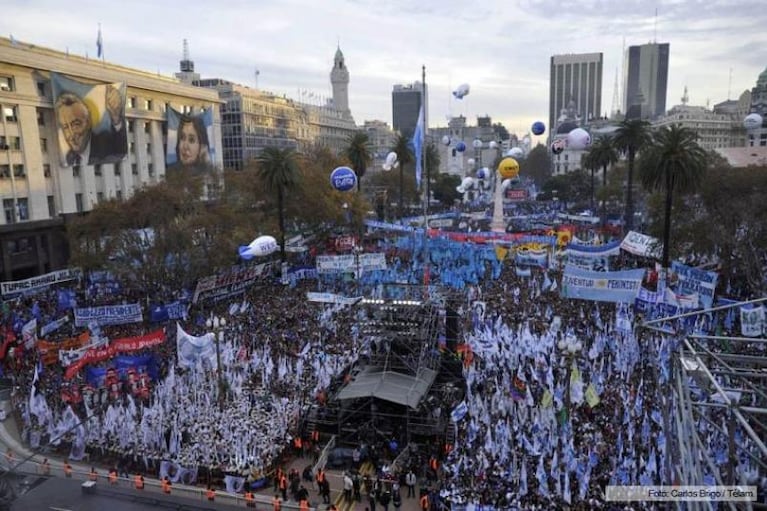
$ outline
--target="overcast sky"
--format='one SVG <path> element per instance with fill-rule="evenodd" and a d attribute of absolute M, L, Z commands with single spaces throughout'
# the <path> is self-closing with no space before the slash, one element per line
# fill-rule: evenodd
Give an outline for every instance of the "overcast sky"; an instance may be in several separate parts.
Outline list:
<path fill-rule="evenodd" d="M 767 9 L 763 0 L 504 0 L 418 0 L 164 0 L 133 0 L 122 2 L 103 0 L 5 0 L 0 18 L 0 33 L 24 42 L 95 57 L 98 26 L 101 22 L 106 60 L 114 63 L 169 75 L 177 71 L 182 52 L 182 40 L 188 38 L 192 60 L 202 77 L 217 77 L 254 87 L 257 68 L 259 88 L 299 99 L 299 89 L 330 97 L 331 91 L 329 75 L 339 41 L 350 73 L 350 107 L 357 124 L 377 118 L 391 124 L 391 85 L 419 80 L 424 64 L 430 97 L 430 125 L 444 127 L 448 115 L 464 114 L 475 125 L 477 115 L 488 115 L 522 135 L 534 120 L 548 120 L 549 61 L 554 54 L 604 52 L 602 111 L 611 111 L 616 71 L 621 72 L 623 40 L 627 46 L 655 41 L 671 43 L 667 109 L 678 103 L 687 84 L 691 105 L 712 105 L 754 87 L 758 74 L 767 67 Z M 462 83 L 470 83 L 471 93 L 462 101 L 452 99 L 450 92 Z"/>

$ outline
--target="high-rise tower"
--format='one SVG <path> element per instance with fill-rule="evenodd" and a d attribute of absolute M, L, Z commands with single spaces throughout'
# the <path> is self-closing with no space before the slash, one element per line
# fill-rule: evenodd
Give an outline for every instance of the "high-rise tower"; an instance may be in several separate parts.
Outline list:
<path fill-rule="evenodd" d="M 572 118 L 574 113 L 583 122 L 602 117 L 601 106 L 603 67 L 603 53 L 598 53 L 555 55 L 551 57 L 550 70 L 550 91 L 549 126 L 553 134 L 561 118 L 564 114 Z"/>
<path fill-rule="evenodd" d="M 350 114 L 348 94 L 349 77 L 349 73 L 345 63 L 343 53 L 338 46 L 335 56 L 333 68 L 330 75 L 332 87 L 334 108 L 343 113 Z"/>
<path fill-rule="evenodd" d="M 640 118 L 645 119 L 652 119 L 665 113 L 670 51 L 669 43 L 653 43 L 643 45 L 629 46 L 625 56 L 624 74 L 624 110 L 628 119 Z"/>

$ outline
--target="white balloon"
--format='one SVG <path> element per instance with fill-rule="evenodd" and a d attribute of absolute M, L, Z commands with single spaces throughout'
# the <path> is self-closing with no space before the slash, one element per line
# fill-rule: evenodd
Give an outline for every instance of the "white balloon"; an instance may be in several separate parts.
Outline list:
<path fill-rule="evenodd" d="M 451 140 L 449 136 L 445 135 L 442 138 L 442 143 L 447 146 L 449 146 L 451 142 Z"/>
<path fill-rule="evenodd" d="M 519 147 L 513 147 L 508 151 L 507 156 L 517 159 L 522 158 L 524 155 L 524 150 Z"/>
<path fill-rule="evenodd" d="M 502 190 L 506 190 L 511 185 L 512 181 L 511 179 L 506 179 L 502 181 Z"/>
<path fill-rule="evenodd" d="M 585 130 L 581 128 L 576 128 L 571 131 L 567 134 L 568 147 L 577 150 L 585 149 L 587 147 L 591 144 L 591 138 L 589 133 Z"/>
<path fill-rule="evenodd" d="M 240 256 L 244 259 L 250 259 L 254 257 L 266 256 L 277 251 L 279 247 L 275 238 L 271 236 L 261 236 L 257 238 L 247 246 L 241 246 L 239 249 Z"/>
<path fill-rule="evenodd" d="M 469 166 L 473 166 L 475 163 L 475 159 L 473 158 L 468 158 L 467 163 Z"/>
<path fill-rule="evenodd" d="M 469 177 L 465 177 L 462 181 L 460 186 L 465 189 L 471 189 L 474 185 L 475 181 L 473 178 Z"/>
<path fill-rule="evenodd" d="M 483 144 L 481 140 L 479 139 L 474 139 L 474 142 L 473 140 L 472 144 L 475 149 L 477 149 L 481 148 Z"/>
<path fill-rule="evenodd" d="M 747 130 L 757 129 L 761 127 L 763 123 L 763 117 L 757 113 L 752 113 L 745 117 L 743 124 Z"/>
<path fill-rule="evenodd" d="M 490 141 L 489 144 L 489 148 L 492 149 L 496 149 L 497 147 L 497 142 L 495 141 Z"/>
<path fill-rule="evenodd" d="M 457 192 L 462 194 L 466 192 L 467 191 L 460 186 L 459 186 L 455 188 Z"/>
<path fill-rule="evenodd" d="M 392 168 L 392 166 L 390 165 L 384 164 L 382 167 L 384 171 L 390 171 Z"/>
<path fill-rule="evenodd" d="M 386 157 L 386 165 L 391 166 L 397 161 L 398 157 L 396 152 L 389 152 Z"/>
<path fill-rule="evenodd" d="M 453 95 L 458 99 L 462 99 L 465 96 L 469 94 L 470 88 L 469 84 L 460 84 L 457 89 L 453 91 Z"/>
<path fill-rule="evenodd" d="M 399 161 L 395 161 L 395 162 L 392 167 L 392 168 L 396 168 L 395 169 L 399 167 L 400 163 Z"/>

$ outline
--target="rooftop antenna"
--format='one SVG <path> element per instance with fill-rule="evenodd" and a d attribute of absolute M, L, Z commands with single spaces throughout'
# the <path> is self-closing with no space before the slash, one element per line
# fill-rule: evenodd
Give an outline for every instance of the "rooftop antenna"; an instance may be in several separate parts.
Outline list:
<path fill-rule="evenodd" d="M 619 95 L 618 68 L 616 65 L 615 72 L 614 89 L 612 101 L 611 111 L 611 115 L 615 115 L 620 108 L 619 101 L 620 103 Z"/>
<path fill-rule="evenodd" d="M 258 90 L 259 88 L 258 83 L 258 79 L 260 74 L 260 70 L 259 69 L 255 69 L 255 89 Z"/>
<path fill-rule="evenodd" d="M 188 61 L 189 59 L 190 61 L 189 48 L 188 41 L 187 39 L 183 39 L 183 59 Z"/>
<path fill-rule="evenodd" d="M 733 69 L 731 66 L 729 69 L 728 94 L 727 97 L 728 102 L 731 98 L 731 94 L 732 78 Z"/>
<path fill-rule="evenodd" d="M 657 19 L 658 11 L 657 6 L 655 9 L 654 26 L 653 43 L 655 44 L 657 41 Z"/>
<path fill-rule="evenodd" d="M 684 93 L 681 99 L 681 101 L 683 105 L 687 105 L 689 101 L 688 88 L 686 84 L 684 88 Z"/>

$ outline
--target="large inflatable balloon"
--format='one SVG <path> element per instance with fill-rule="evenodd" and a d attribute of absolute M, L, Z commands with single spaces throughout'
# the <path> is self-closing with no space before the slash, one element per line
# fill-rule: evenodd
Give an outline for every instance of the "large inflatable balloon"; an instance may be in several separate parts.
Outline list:
<path fill-rule="evenodd" d="M 519 173 L 519 164 L 514 158 L 508 157 L 502 160 L 499 164 L 498 171 L 503 179 L 512 179 L 517 177 Z"/>
<path fill-rule="evenodd" d="M 512 179 L 504 179 L 502 182 L 502 190 L 504 190 L 504 191 L 510 187 L 512 183 Z"/>
<path fill-rule="evenodd" d="M 259 257 L 268 255 L 277 251 L 279 247 L 274 237 L 270 236 L 260 236 L 248 245 L 246 246 L 240 246 L 238 250 L 240 257 L 246 260 L 250 260 L 254 257 Z"/>
<path fill-rule="evenodd" d="M 348 191 L 354 188 L 357 183 L 357 177 L 355 172 L 350 167 L 342 166 L 333 170 L 330 177 L 330 181 L 333 188 L 339 191 Z"/>
<path fill-rule="evenodd" d="M 524 155 L 524 150 L 519 147 L 513 147 L 507 152 L 507 156 L 511 157 L 512 158 L 519 159 L 523 157 Z"/>
<path fill-rule="evenodd" d="M 538 135 L 542 135 L 545 131 L 545 125 L 542 121 L 537 121 L 532 124 L 531 130 L 533 134 Z"/>
<path fill-rule="evenodd" d="M 475 149 L 479 149 L 481 148 L 483 144 L 482 140 L 478 139 L 474 139 L 472 143 L 472 145 Z"/>
<path fill-rule="evenodd" d="M 748 130 L 757 129 L 761 127 L 763 123 L 763 118 L 757 113 L 752 113 L 746 116 L 743 123 L 744 127 Z"/>
<path fill-rule="evenodd" d="M 571 131 L 567 134 L 568 147 L 577 150 L 581 150 L 587 148 L 591 143 L 591 138 L 589 133 L 585 130 L 581 128 L 576 128 Z"/>
<path fill-rule="evenodd" d="M 444 135 L 442 138 L 442 143 L 447 146 L 449 146 L 451 142 L 451 140 L 449 136 L 448 135 Z"/>
<path fill-rule="evenodd" d="M 463 99 L 463 97 L 469 94 L 470 89 L 469 84 L 462 84 L 458 86 L 458 87 L 453 93 L 454 97 L 458 99 Z"/>
<path fill-rule="evenodd" d="M 468 190 L 472 188 L 475 184 L 475 180 L 471 177 L 464 177 L 462 181 L 460 187 L 464 189 L 464 190 Z"/>
<path fill-rule="evenodd" d="M 496 149 L 497 147 L 497 142 L 495 141 L 490 141 L 489 144 L 489 148 L 492 149 Z"/>
<path fill-rule="evenodd" d="M 460 141 L 456 146 L 456 150 L 461 153 L 465 151 L 466 150 L 466 146 L 464 142 L 462 141 Z"/>
<path fill-rule="evenodd" d="M 551 150 L 554 155 L 559 154 L 563 152 L 567 147 L 567 139 L 561 138 L 554 140 L 551 145 Z"/>
<path fill-rule="evenodd" d="M 481 180 L 483 179 L 487 179 L 489 175 L 488 168 L 484 167 L 477 170 L 477 178 Z"/>
<path fill-rule="evenodd" d="M 468 158 L 467 161 L 468 166 L 473 166 L 475 163 L 475 159 L 473 158 Z"/>
<path fill-rule="evenodd" d="M 386 157 L 385 164 L 389 166 L 390 167 L 394 166 L 398 159 L 397 153 L 392 151 L 388 153 Z"/>

